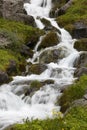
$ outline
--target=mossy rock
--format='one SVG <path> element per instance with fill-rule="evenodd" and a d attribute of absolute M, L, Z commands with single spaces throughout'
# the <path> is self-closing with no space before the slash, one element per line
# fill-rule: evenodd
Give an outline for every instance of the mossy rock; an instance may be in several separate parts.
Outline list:
<path fill-rule="evenodd" d="M 52 32 L 48 32 L 48 33 L 43 39 L 39 47 L 40 48 L 38 49 L 43 48 L 54 46 L 58 44 L 60 39 L 59 38 L 56 32 L 54 31 L 50 31 Z"/>
<path fill-rule="evenodd" d="M 33 65 L 29 66 L 29 74 L 38 74 L 39 75 L 40 74 L 47 69 L 47 66 L 43 64 L 31 64 Z"/>
<path fill-rule="evenodd" d="M 74 49 L 75 48 L 79 51 L 87 51 L 87 38 L 82 38 L 84 39 L 77 40 L 74 45 Z"/>
<path fill-rule="evenodd" d="M 74 84 L 70 86 L 66 89 L 64 90 L 63 94 L 60 99 L 59 102 L 60 107 L 61 105 L 61 111 L 64 112 L 71 106 L 72 102 L 78 99 L 82 98 L 86 91 L 87 87 L 87 75 L 82 76 L 80 79 L 78 79 L 80 80 L 74 83 Z"/>
<path fill-rule="evenodd" d="M 41 53 L 39 60 L 40 63 L 43 64 L 53 62 L 57 62 L 61 59 L 67 56 L 68 54 L 67 52 L 67 48 L 65 47 L 60 47 L 57 49 L 55 49 L 51 50 L 53 49 L 48 49 Z"/>
<path fill-rule="evenodd" d="M 57 17 L 56 21 L 57 19 L 58 24 L 62 27 L 63 27 L 69 31 L 70 29 L 71 36 L 74 28 L 74 25 L 75 23 L 80 21 L 81 22 L 85 24 L 86 26 L 87 24 L 87 5 L 86 7 L 87 1 L 85 0 L 78 0 L 80 1 L 76 0 L 73 0 L 73 3 L 69 9 L 68 8 L 65 14 L 58 17 Z"/>

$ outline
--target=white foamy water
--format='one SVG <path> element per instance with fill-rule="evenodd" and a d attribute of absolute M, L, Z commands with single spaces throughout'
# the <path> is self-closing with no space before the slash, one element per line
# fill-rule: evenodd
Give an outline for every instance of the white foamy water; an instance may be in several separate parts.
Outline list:
<path fill-rule="evenodd" d="M 30 74 L 32 75 L 22 76 L 16 76 L 12 79 L 14 80 L 8 84 L 7 84 L 0 86 L 0 130 L 2 130 L 6 127 L 12 124 L 19 122 L 21 122 L 28 117 L 31 121 L 31 119 L 37 119 L 35 118 L 41 119 L 52 118 L 52 110 L 55 109 L 58 111 L 60 110 L 60 106 L 56 106 L 55 103 L 57 98 L 61 95 L 60 90 L 60 88 L 64 86 L 64 85 L 71 84 L 73 81 L 74 80 L 73 75 L 74 72 L 73 63 L 75 60 L 79 55 L 79 54 L 73 47 L 74 41 L 70 35 L 66 30 L 62 29 L 59 27 L 54 19 L 50 19 L 49 16 L 49 12 L 51 8 L 52 4 L 51 0 L 31 0 L 30 3 L 26 3 L 25 2 L 24 7 L 27 12 L 27 14 L 33 16 L 36 22 L 37 28 L 38 26 L 41 30 L 44 26 L 39 19 L 44 17 L 44 18 L 50 21 L 52 26 L 53 26 L 61 32 L 60 37 L 60 43 L 57 45 L 53 47 L 50 47 L 40 51 L 37 51 L 40 44 L 44 36 L 41 36 L 37 44 L 34 49 L 34 53 L 35 52 L 32 59 L 30 59 L 26 60 L 29 61 L 33 63 L 35 63 L 39 61 L 39 56 L 45 51 L 50 49 L 51 50 L 58 49 L 62 48 L 62 53 L 66 54 L 65 55 L 64 58 L 60 59 L 57 63 L 52 62 L 48 64 L 45 65 L 47 65 L 47 69 L 42 73 L 40 75 Z M 29 88 L 29 83 L 34 80 L 42 81 L 49 80 L 49 79 L 54 80 L 54 84 L 49 85 L 45 85 L 39 90 L 35 92 L 30 96 L 26 96 L 24 99 L 24 92 L 26 91 L 24 90 Z M 36 60 L 38 56 L 38 60 L 36 62 Z"/>

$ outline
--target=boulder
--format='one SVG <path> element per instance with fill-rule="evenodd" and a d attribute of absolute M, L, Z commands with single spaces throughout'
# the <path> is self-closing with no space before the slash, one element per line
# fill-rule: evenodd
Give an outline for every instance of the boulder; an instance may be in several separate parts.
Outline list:
<path fill-rule="evenodd" d="M 74 73 L 75 78 L 76 77 L 80 77 L 85 74 L 87 74 L 87 67 L 82 67 L 77 69 L 76 69 Z"/>
<path fill-rule="evenodd" d="M 17 72 L 17 65 L 15 61 L 14 60 L 10 60 L 10 62 L 6 70 L 7 74 L 10 75 L 15 75 Z"/>
<path fill-rule="evenodd" d="M 54 31 L 50 31 L 52 32 L 48 32 L 48 34 L 43 37 L 45 38 L 43 38 L 39 47 L 40 48 L 44 48 L 54 46 L 58 44 L 59 42 L 59 38 L 56 32 Z"/>
<path fill-rule="evenodd" d="M 47 68 L 48 67 L 44 64 L 31 64 L 33 65 L 29 66 L 29 71 L 28 69 L 29 72 L 27 73 L 32 74 L 40 74 L 46 70 Z"/>
<path fill-rule="evenodd" d="M 79 51 L 87 51 L 87 38 L 81 38 L 83 39 L 79 39 L 79 40 L 75 42 L 74 47 L 75 48 Z"/>
<path fill-rule="evenodd" d="M 24 8 L 23 7 L 24 1 L 22 0 L 1 0 L 0 3 L 0 16 L 1 16 L 6 19 L 13 20 L 25 23 L 25 24 L 29 24 L 30 25 L 35 26 L 35 22 L 32 16 L 28 16 L 25 12 Z"/>
<path fill-rule="evenodd" d="M 15 15 L 17 13 L 23 13 L 23 0 L 14 0 L 16 1 L 12 0 L 3 0 L 3 5 L 2 3 L 3 10 L 2 14 L 4 18 L 10 18 L 10 17 Z"/>
<path fill-rule="evenodd" d="M 39 62 L 43 64 L 46 63 L 55 62 L 55 63 L 59 61 L 61 59 L 67 56 L 68 55 L 67 48 L 65 47 L 60 47 L 57 49 L 48 49 L 42 52 L 39 58 Z"/>
<path fill-rule="evenodd" d="M 82 38 L 87 38 L 87 25 L 83 22 L 79 21 L 81 22 L 76 22 L 74 25 L 74 30 L 73 28 L 72 34 L 73 38 L 81 39 Z"/>
<path fill-rule="evenodd" d="M 76 59 L 74 63 L 74 67 L 78 68 L 83 67 L 87 67 L 87 52 L 83 52 L 79 54 L 81 55 L 77 58 L 79 59 Z"/>
<path fill-rule="evenodd" d="M 8 82 L 9 80 L 8 74 L 6 72 L 0 71 L 0 84 L 2 84 Z"/>
<path fill-rule="evenodd" d="M 33 56 L 33 52 L 28 46 L 24 45 L 22 45 L 20 51 L 21 55 L 22 55 L 26 57 L 32 57 Z"/>

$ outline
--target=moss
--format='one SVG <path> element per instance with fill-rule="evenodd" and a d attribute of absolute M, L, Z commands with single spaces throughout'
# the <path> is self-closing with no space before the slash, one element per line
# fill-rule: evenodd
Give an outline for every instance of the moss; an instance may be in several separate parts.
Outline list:
<path fill-rule="evenodd" d="M 75 48 L 79 51 L 87 51 L 87 38 L 82 38 L 84 39 L 81 39 L 75 42 L 74 47 Z"/>
<path fill-rule="evenodd" d="M 12 62 L 12 60 L 16 62 L 17 68 L 17 72 L 14 72 L 16 73 L 14 74 L 19 73 L 19 75 L 22 70 L 23 72 L 22 68 L 19 67 L 24 66 L 26 65 L 25 60 L 19 53 L 12 52 L 11 50 L 0 49 L 0 70 L 5 71 L 6 71 L 10 63 L 11 60 Z"/>
<path fill-rule="evenodd" d="M 28 42 L 32 42 L 30 43 L 34 42 L 36 43 L 40 35 L 42 35 L 44 32 L 40 30 L 27 25 L 25 25 L 19 22 L 11 21 L 1 18 L 0 19 L 0 39 L 1 37 L 0 46 L 0 70 L 2 70 L 6 71 L 6 66 L 8 66 L 10 60 L 15 60 L 17 64 L 18 70 L 20 73 L 20 66 L 23 66 L 23 63 L 25 66 L 25 60 L 23 59 L 27 58 L 23 56 L 25 55 L 21 55 L 21 52 L 20 52 L 22 45 L 27 43 Z M 2 44 L 1 42 L 2 40 Z"/>
<path fill-rule="evenodd" d="M 5 19 L 0 18 L 0 29 L 7 31 L 10 33 L 15 33 L 13 34 L 17 36 L 16 37 L 20 40 L 20 43 L 26 43 L 33 40 L 36 41 L 37 41 L 37 40 L 42 33 L 43 35 L 43 31 L 40 31 L 40 30 L 27 25 L 25 25 L 19 22 L 5 20 Z"/>
<path fill-rule="evenodd" d="M 81 0 L 77 1 L 79 0 L 74 0 L 72 6 L 67 10 L 65 14 L 58 17 L 57 20 L 59 25 L 65 27 L 63 28 L 68 29 L 69 32 L 70 25 L 71 27 L 75 22 L 82 21 L 87 25 L 87 8 L 86 4 L 87 6 L 87 1 L 85 0 Z"/>
<path fill-rule="evenodd" d="M 40 81 L 36 80 L 35 80 L 31 82 L 30 87 L 31 88 L 40 89 L 41 86 L 42 88 L 42 85 Z"/>
<path fill-rule="evenodd" d="M 64 112 L 65 112 L 67 108 L 71 106 L 71 103 L 75 100 L 82 98 L 85 93 L 85 92 L 87 88 L 87 75 L 83 75 L 80 79 L 80 80 L 75 83 L 66 89 L 65 89 L 63 94 L 60 99 L 59 103 L 61 107 L 61 111 Z"/>
<path fill-rule="evenodd" d="M 25 124 L 17 124 L 12 127 L 11 127 L 5 130 L 86 130 L 87 128 L 87 115 L 86 117 L 87 113 L 87 106 L 83 107 L 81 106 L 79 107 L 75 107 L 70 110 L 65 116 L 62 120 L 60 117 L 60 119 L 56 117 L 55 119 L 38 120 L 33 120 L 32 122 L 27 120 L 26 119 Z"/>
<path fill-rule="evenodd" d="M 50 21 L 47 20 L 43 18 L 42 17 L 41 22 L 46 26 L 51 26 L 51 25 Z"/>
<path fill-rule="evenodd" d="M 48 33 L 43 39 L 39 47 L 40 48 L 44 48 L 56 45 L 58 44 L 59 40 L 57 35 L 56 32 L 52 31 Z"/>

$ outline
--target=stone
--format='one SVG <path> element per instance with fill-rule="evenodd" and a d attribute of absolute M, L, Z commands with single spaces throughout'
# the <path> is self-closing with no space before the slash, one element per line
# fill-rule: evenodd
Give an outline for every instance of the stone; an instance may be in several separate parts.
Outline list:
<path fill-rule="evenodd" d="M 87 95 L 86 93 L 83 97 L 86 101 L 87 99 Z"/>
<path fill-rule="evenodd" d="M 10 60 L 10 62 L 7 68 L 6 69 L 7 74 L 10 75 L 15 75 L 17 72 L 17 65 L 15 61 L 14 60 Z"/>
<path fill-rule="evenodd" d="M 40 63 L 45 64 L 46 62 L 46 64 L 51 62 L 55 62 L 55 63 L 59 61 L 61 59 L 67 56 L 68 55 L 67 48 L 65 47 L 61 47 L 57 49 L 48 49 L 42 52 L 40 56 L 39 61 Z"/>
<path fill-rule="evenodd" d="M 6 72 L 0 71 L 0 84 L 2 84 L 8 82 L 9 80 L 8 74 Z"/>
<path fill-rule="evenodd" d="M 87 67 L 87 52 L 83 52 L 79 54 L 81 55 L 77 58 L 79 59 L 76 59 L 74 63 L 74 67 L 78 68 L 83 67 Z"/>
<path fill-rule="evenodd" d="M 44 64 L 33 64 L 30 66 L 29 67 L 28 73 L 31 74 L 38 74 L 38 75 L 45 71 L 47 68 L 48 67 Z"/>
<path fill-rule="evenodd" d="M 24 5 L 24 1 L 22 0 L 0 0 L 0 16 L 6 19 L 13 20 L 17 21 L 22 22 L 25 24 L 29 24 L 30 25 L 35 26 L 35 22 L 32 16 L 28 16 L 25 12 L 23 5 Z"/>
<path fill-rule="evenodd" d="M 20 51 L 21 55 L 22 55 L 26 57 L 26 56 L 31 58 L 33 55 L 33 51 L 27 46 L 26 45 L 22 45 Z"/>
<path fill-rule="evenodd" d="M 39 46 L 39 48 L 44 48 L 54 46 L 58 44 L 59 42 L 59 38 L 56 32 L 54 31 L 50 31 L 52 32 L 48 32 L 48 34 L 44 36 Z"/>
<path fill-rule="evenodd" d="M 74 73 L 75 78 L 76 77 L 80 77 L 85 74 L 87 74 L 87 67 L 82 67 L 77 69 L 76 69 Z"/>
<path fill-rule="evenodd" d="M 82 38 L 78 40 L 77 40 L 74 45 L 74 48 L 78 50 L 79 51 L 87 51 L 87 38 Z"/>
<path fill-rule="evenodd" d="M 73 28 L 72 34 L 73 38 L 81 39 L 82 38 L 87 38 L 87 25 L 83 22 L 79 21 L 81 22 L 76 22 L 74 25 L 74 30 Z"/>

